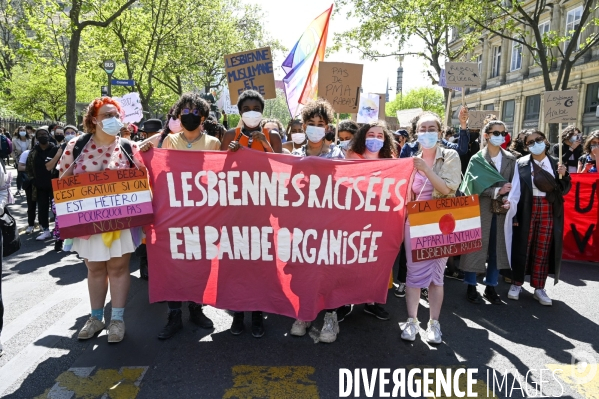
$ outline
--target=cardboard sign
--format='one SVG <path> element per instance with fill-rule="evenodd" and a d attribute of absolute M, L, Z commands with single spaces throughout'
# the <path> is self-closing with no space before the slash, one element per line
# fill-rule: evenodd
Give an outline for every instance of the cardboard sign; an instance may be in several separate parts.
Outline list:
<path fill-rule="evenodd" d="M 443 88 L 447 88 L 456 91 L 460 91 L 463 89 L 460 87 L 448 87 L 446 79 L 446 75 L 445 70 L 443 67 L 440 72 L 439 80 L 438 85 Z"/>
<path fill-rule="evenodd" d="M 544 93 L 544 123 L 562 123 L 577 122 L 579 95 L 577 90 L 568 90 L 566 91 L 553 91 Z"/>
<path fill-rule="evenodd" d="M 336 113 L 357 113 L 359 104 L 360 90 L 362 80 L 363 64 L 355 64 L 335 62 L 320 62 L 318 76 L 318 96 L 327 100 L 332 106 Z"/>
<path fill-rule="evenodd" d="M 445 67 L 445 71 L 446 85 L 450 87 L 481 87 L 481 81 L 477 63 L 453 62 L 446 62 Z"/>
<path fill-rule="evenodd" d="M 357 123 L 369 123 L 373 121 L 377 121 L 379 118 L 380 96 L 381 95 L 369 93 L 362 93 L 360 96 L 360 101 L 359 110 L 357 116 Z"/>
<path fill-rule="evenodd" d="M 137 169 L 123 169 L 121 170 L 107 170 L 100 172 L 90 172 L 52 180 L 53 192 L 61 235 L 61 238 L 71 238 L 121 230 L 134 227 L 147 225 L 153 222 L 154 216 L 152 205 L 152 195 L 149 188 L 147 172 Z"/>
<path fill-rule="evenodd" d="M 381 120 L 385 120 L 386 116 L 386 108 L 385 110 L 386 104 L 386 94 L 384 93 L 377 93 L 379 96 L 379 119 Z"/>
<path fill-rule="evenodd" d="M 401 126 L 410 126 L 411 120 L 415 117 L 419 115 L 423 112 L 423 108 L 416 108 L 412 109 L 400 110 L 396 112 L 398 121 Z"/>
<path fill-rule="evenodd" d="M 263 48 L 237 53 L 225 56 L 225 69 L 229 90 L 231 103 L 237 104 L 238 97 L 244 90 L 254 90 L 260 93 L 266 99 L 271 99 L 276 98 L 276 93 L 273 63 L 270 47 Z"/>
<path fill-rule="evenodd" d="M 136 123 L 140 121 L 143 117 L 143 110 L 139 95 L 138 93 L 134 92 L 126 94 L 122 97 L 112 97 L 121 104 L 125 115 L 121 122 L 128 123 Z"/>
<path fill-rule="evenodd" d="M 406 238 L 406 250 L 410 251 L 414 262 L 443 258 L 477 251 L 482 248 L 482 241 L 479 200 L 478 195 L 409 202 L 407 206 L 410 226 L 410 239 Z"/>
<path fill-rule="evenodd" d="M 499 113 L 498 111 L 482 110 L 484 111 L 468 111 L 468 127 L 472 129 L 481 129 L 484 125 L 484 121 L 489 114 L 495 115 L 497 118 Z"/>

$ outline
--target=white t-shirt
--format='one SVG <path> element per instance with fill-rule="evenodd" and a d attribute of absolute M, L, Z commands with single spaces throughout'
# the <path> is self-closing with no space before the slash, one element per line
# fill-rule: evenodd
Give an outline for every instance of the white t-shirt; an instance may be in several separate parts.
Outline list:
<path fill-rule="evenodd" d="M 30 150 L 25 150 L 21 155 L 19 158 L 18 162 L 24 164 L 26 164 L 27 158 L 30 152 Z"/>

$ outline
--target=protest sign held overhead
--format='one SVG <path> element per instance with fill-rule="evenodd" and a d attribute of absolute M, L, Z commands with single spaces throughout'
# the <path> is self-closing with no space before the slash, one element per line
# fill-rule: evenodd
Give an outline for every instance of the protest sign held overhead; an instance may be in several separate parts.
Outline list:
<path fill-rule="evenodd" d="M 445 62 L 445 78 L 447 87 L 480 87 L 481 81 L 478 70 L 478 66 L 476 63 L 460 62 Z"/>
<path fill-rule="evenodd" d="M 456 91 L 460 91 L 463 89 L 460 87 L 450 87 L 447 85 L 445 69 L 443 67 L 440 72 L 439 80 L 438 85 L 441 87 L 450 89 Z"/>
<path fill-rule="evenodd" d="M 544 93 L 544 123 L 563 123 L 576 122 L 577 120 L 578 106 L 578 97 L 579 95 L 577 90 L 568 90 L 564 91 L 552 91 Z"/>
<path fill-rule="evenodd" d="M 498 116 L 499 113 L 496 111 L 491 111 L 486 110 L 482 111 L 468 111 L 468 127 L 472 129 L 482 129 L 484 122 L 488 115 L 493 115 Z"/>
<path fill-rule="evenodd" d="M 479 200 L 478 195 L 435 199 L 424 201 L 416 201 L 408 203 L 407 207 L 410 226 L 410 246 L 412 254 L 412 258 L 415 262 L 459 255 L 476 251 L 482 249 L 482 241 Z"/>
<path fill-rule="evenodd" d="M 62 238 L 71 238 L 122 230 L 151 223 L 154 218 L 152 204 L 152 195 L 149 187 L 147 174 L 144 170 L 136 169 L 123 169 L 84 173 L 52 180 L 54 199 Z"/>
<path fill-rule="evenodd" d="M 276 93 L 272 55 L 269 47 L 241 52 L 225 56 L 225 70 L 230 96 L 231 103 L 236 104 L 239 95 L 246 90 L 254 90 L 258 92 L 266 99 L 276 98 Z"/>
<path fill-rule="evenodd" d="M 330 102 L 336 113 L 357 113 L 358 111 L 363 69 L 363 64 L 354 64 L 334 62 L 319 62 L 318 92 L 318 96 Z"/>
<path fill-rule="evenodd" d="M 362 93 L 360 96 L 360 101 L 359 108 L 357 116 L 357 123 L 369 123 L 375 121 L 379 119 L 380 95 L 371 93 Z"/>
<path fill-rule="evenodd" d="M 126 94 L 122 97 L 112 97 L 121 104 L 124 113 L 124 117 L 122 120 L 123 123 L 136 123 L 142 120 L 143 116 L 143 110 L 139 95 L 139 93 L 134 92 Z"/>
<path fill-rule="evenodd" d="M 150 298 L 152 302 L 168 300 L 188 300 L 238 311 L 260 310 L 312 321 L 320 310 L 334 308 L 349 303 L 385 302 L 392 265 L 402 241 L 407 189 L 413 166 L 413 159 L 353 161 L 335 161 L 316 157 L 302 158 L 245 150 L 234 152 L 186 152 L 154 149 L 142 154 L 153 187 L 166 187 L 155 192 L 155 222 L 146 230 L 150 268 Z"/>
<path fill-rule="evenodd" d="M 420 108 L 414 108 L 412 109 L 400 110 L 396 112 L 397 118 L 401 126 L 406 126 L 410 125 L 411 120 L 422 113 L 424 109 Z"/>

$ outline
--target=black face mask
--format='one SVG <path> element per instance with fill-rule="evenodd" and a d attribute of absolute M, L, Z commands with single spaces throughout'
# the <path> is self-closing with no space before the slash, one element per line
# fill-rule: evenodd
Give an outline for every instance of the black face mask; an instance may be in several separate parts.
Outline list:
<path fill-rule="evenodd" d="M 37 139 L 40 144 L 44 145 L 48 144 L 49 140 L 50 139 L 46 136 L 42 136 Z"/>
<path fill-rule="evenodd" d="M 65 136 L 63 135 L 56 135 L 54 136 L 55 138 L 58 142 L 62 142 L 64 140 Z"/>
<path fill-rule="evenodd" d="M 181 123 L 184 128 L 188 131 L 193 131 L 197 129 L 200 125 L 201 121 L 201 117 L 199 115 L 195 115 L 191 113 L 185 115 L 181 115 Z"/>

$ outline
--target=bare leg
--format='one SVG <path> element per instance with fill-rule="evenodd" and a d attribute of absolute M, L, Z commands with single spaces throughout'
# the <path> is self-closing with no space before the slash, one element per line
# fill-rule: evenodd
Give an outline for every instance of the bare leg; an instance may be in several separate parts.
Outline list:
<path fill-rule="evenodd" d="M 429 297 L 430 315 L 430 319 L 439 321 L 440 311 L 443 303 L 444 291 L 443 286 L 439 286 L 432 284 L 429 287 Z"/>
<path fill-rule="evenodd" d="M 131 254 L 126 254 L 118 258 L 112 258 L 106 262 L 107 264 L 108 277 L 110 282 L 110 289 L 112 304 L 112 308 L 124 308 L 126 301 L 130 284 L 129 263 Z"/>
<path fill-rule="evenodd" d="M 92 262 L 85 260 L 86 265 L 88 269 L 88 288 L 90 299 L 91 309 L 103 309 L 104 307 L 108 286 L 108 278 L 106 262 Z"/>
<path fill-rule="evenodd" d="M 420 292 L 421 292 L 420 288 L 406 287 L 406 302 L 408 313 L 409 318 L 417 319 L 417 315 L 420 297 Z"/>

